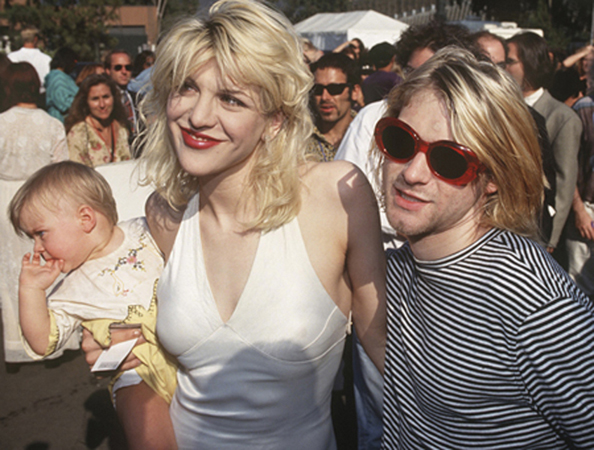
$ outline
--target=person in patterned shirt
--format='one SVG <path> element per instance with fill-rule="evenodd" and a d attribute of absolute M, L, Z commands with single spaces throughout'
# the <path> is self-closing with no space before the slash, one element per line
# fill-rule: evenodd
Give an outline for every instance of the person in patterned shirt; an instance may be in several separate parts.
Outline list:
<path fill-rule="evenodd" d="M 354 103 L 362 94 L 360 83 L 360 74 L 357 64 L 344 54 L 336 53 L 328 53 L 310 66 L 311 70 L 314 75 L 314 85 L 311 92 L 312 96 L 312 109 L 314 110 L 315 126 L 314 132 L 308 142 L 307 147 L 307 153 L 315 154 L 320 161 L 332 161 L 337 149 L 345 133 L 356 114 L 352 107 Z"/>

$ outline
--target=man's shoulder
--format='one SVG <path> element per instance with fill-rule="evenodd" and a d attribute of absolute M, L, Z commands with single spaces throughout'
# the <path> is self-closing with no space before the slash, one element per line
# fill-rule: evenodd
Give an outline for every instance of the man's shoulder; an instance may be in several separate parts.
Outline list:
<path fill-rule="evenodd" d="M 591 108 L 590 109 L 594 108 L 594 95 L 587 95 L 576 102 L 572 108 L 574 110 L 579 112 L 579 111 L 587 108 Z"/>
<path fill-rule="evenodd" d="M 37 48 L 29 48 L 23 47 L 16 51 L 9 53 L 8 56 L 9 59 L 14 62 L 26 61 L 29 59 L 38 59 L 51 61 L 52 58 Z"/>
<path fill-rule="evenodd" d="M 561 117 L 570 119 L 578 117 L 572 109 L 563 103 L 557 100 L 549 94 L 549 92 L 545 90 L 541 97 L 534 105 L 534 109 L 545 117 L 548 122 L 552 118 L 559 118 Z"/>
<path fill-rule="evenodd" d="M 384 115 L 387 110 L 387 102 L 385 99 L 384 101 L 374 102 L 367 105 L 362 109 L 359 112 L 353 121 L 362 122 L 373 122 L 374 124 Z"/>
<path fill-rule="evenodd" d="M 326 140 L 324 136 L 316 126 L 311 134 L 306 143 L 306 153 L 316 155 L 320 161 L 328 161 L 333 159 L 337 150 Z"/>
<path fill-rule="evenodd" d="M 545 117 L 547 129 L 551 143 L 555 142 L 558 136 L 562 131 L 565 132 L 565 137 L 574 137 L 578 140 L 582 130 L 582 122 L 576 111 L 551 96 L 546 90 L 542 97 L 534 104 L 534 109 Z"/>

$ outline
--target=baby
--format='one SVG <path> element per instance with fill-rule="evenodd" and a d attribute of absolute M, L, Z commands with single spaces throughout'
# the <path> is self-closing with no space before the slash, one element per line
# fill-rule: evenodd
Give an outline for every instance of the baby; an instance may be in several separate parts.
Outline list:
<path fill-rule="evenodd" d="M 34 253 L 23 256 L 19 285 L 19 319 L 28 352 L 38 360 L 61 348 L 80 325 L 88 329 L 103 347 L 111 344 L 111 329 L 139 326 L 146 341 L 132 350 L 142 363 L 138 368 L 120 373 L 112 384 L 114 403 L 131 448 L 147 448 L 136 439 L 138 430 L 154 429 L 152 444 L 157 448 L 171 448 L 173 437 L 166 432 L 169 419 L 168 409 L 175 387 L 176 366 L 162 350 L 155 336 L 156 310 L 155 287 L 163 267 L 163 259 L 151 236 L 144 218 L 138 218 L 117 224 L 117 209 L 109 185 L 93 168 L 67 161 L 44 167 L 31 176 L 15 195 L 9 207 L 11 221 L 18 234 L 25 234 L 34 240 Z M 57 279 L 61 272 L 66 274 L 46 299 L 46 291 Z"/>

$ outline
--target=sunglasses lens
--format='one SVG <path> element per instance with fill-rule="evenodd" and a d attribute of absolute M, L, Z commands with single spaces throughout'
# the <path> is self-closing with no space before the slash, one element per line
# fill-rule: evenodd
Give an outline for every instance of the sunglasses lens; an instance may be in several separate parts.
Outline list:
<path fill-rule="evenodd" d="M 463 176 L 468 169 L 468 163 L 462 154 L 447 146 L 438 146 L 433 148 L 429 156 L 430 160 L 430 164 L 434 171 L 442 177 L 446 179 L 453 180 L 457 179 Z"/>
<path fill-rule="evenodd" d="M 342 93 L 346 87 L 346 84 L 331 84 L 327 86 L 327 89 L 330 95 L 334 96 L 342 94 Z"/>
<path fill-rule="evenodd" d="M 319 84 L 315 84 L 312 90 L 313 95 L 317 96 L 321 96 L 326 89 L 329 95 L 334 96 L 339 95 L 343 93 L 348 84 L 345 83 L 341 84 L 337 84 L 334 83 L 326 85 Z"/>
<path fill-rule="evenodd" d="M 412 158 L 415 153 L 415 141 L 413 136 L 405 130 L 397 126 L 387 126 L 382 134 L 382 140 L 385 150 L 393 159 L 405 162 Z"/>

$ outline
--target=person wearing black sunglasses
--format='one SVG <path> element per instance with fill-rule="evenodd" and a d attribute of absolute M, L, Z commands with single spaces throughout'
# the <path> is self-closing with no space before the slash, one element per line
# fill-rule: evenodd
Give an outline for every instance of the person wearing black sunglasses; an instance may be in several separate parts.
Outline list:
<path fill-rule="evenodd" d="M 126 50 L 121 49 L 117 49 L 109 52 L 106 56 L 104 61 L 106 74 L 117 84 L 120 90 L 122 102 L 127 114 L 128 121 L 130 125 L 130 144 L 132 143 L 138 130 L 138 118 L 136 94 L 128 90 L 128 84 L 131 80 L 133 67 L 131 56 Z"/>
<path fill-rule="evenodd" d="M 308 143 L 307 152 L 315 154 L 322 161 L 332 161 L 336 151 L 348 127 L 356 114 L 352 108 L 355 101 L 362 95 L 360 85 L 360 74 L 357 64 L 351 59 L 342 53 L 330 53 L 323 56 L 316 62 L 310 66 L 314 77 L 314 85 L 311 91 L 312 100 L 311 101 L 316 128 Z"/>
<path fill-rule="evenodd" d="M 381 176 L 388 219 L 396 231 L 408 237 L 407 245 L 389 253 L 387 282 L 388 330 L 385 370 L 383 449 L 439 448 L 444 449 L 513 447 L 549 449 L 594 448 L 594 358 L 594 306 L 541 246 L 529 238 L 538 234 L 538 219 L 542 205 L 544 181 L 536 128 L 518 87 L 505 71 L 460 49 L 448 48 L 441 50 L 390 94 L 387 115 L 375 127 L 375 140 L 383 160 Z"/>

